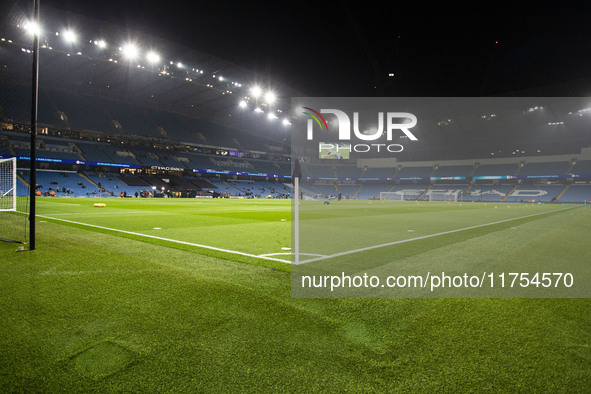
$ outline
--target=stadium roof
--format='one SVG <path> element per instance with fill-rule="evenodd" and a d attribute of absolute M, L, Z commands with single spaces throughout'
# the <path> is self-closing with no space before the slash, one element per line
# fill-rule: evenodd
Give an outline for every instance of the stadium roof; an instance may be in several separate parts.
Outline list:
<path fill-rule="evenodd" d="M 41 44 L 41 81 L 44 86 L 141 104 L 146 107 L 174 112 L 205 119 L 252 132 L 266 131 L 270 134 L 288 136 L 287 129 L 282 123 L 282 118 L 289 117 L 290 97 L 310 95 L 293 88 L 289 85 L 217 56 L 191 48 L 185 36 L 174 42 L 135 31 L 123 26 L 43 6 Z M 535 145 L 556 145 L 557 133 L 548 132 L 549 128 L 562 129 L 559 142 L 570 147 L 591 145 L 588 129 L 578 127 L 572 130 L 562 123 L 570 111 L 583 110 L 589 106 L 578 104 L 566 111 L 553 111 L 551 104 L 532 99 L 531 107 L 544 107 L 546 116 L 551 116 L 543 131 L 533 129 L 526 122 L 518 129 L 508 121 L 513 114 L 502 115 L 505 109 L 499 108 L 489 111 L 499 116 L 494 120 L 496 133 L 480 124 L 483 119 L 463 119 L 462 108 L 450 109 L 447 114 L 434 114 L 430 136 L 431 143 L 420 148 L 442 152 L 447 149 L 445 156 L 453 155 L 456 148 L 470 144 L 485 149 L 503 145 L 502 150 L 525 151 L 531 152 Z M 0 5 L 4 17 L 0 23 L 1 31 L 11 43 L 2 42 L 9 65 L 2 70 L 4 76 L 24 85 L 30 82 L 30 57 L 26 55 L 32 41 L 25 28 L 32 3 L 17 0 Z M 540 97 L 547 96 L 585 96 L 590 85 L 588 79 L 573 79 L 578 73 L 566 68 L 554 74 L 573 77 L 568 79 L 549 73 L 544 83 L 558 82 L 551 86 L 538 85 L 529 90 L 513 91 L 507 95 Z M 312 55 L 319 48 L 327 54 L 308 61 L 309 67 L 300 73 L 312 81 L 341 78 L 341 69 L 355 69 L 356 60 L 345 63 L 335 50 L 318 45 L 327 41 L 309 42 Z M 437 76 L 448 70 L 451 77 L 440 78 L 444 87 L 457 74 L 444 67 L 447 59 L 442 57 L 443 62 L 419 66 L 423 70 L 428 66 Z M 537 59 L 533 56 L 526 61 L 511 63 L 512 58 L 500 59 L 510 66 L 498 70 L 506 72 L 511 67 L 516 68 L 515 79 L 524 72 L 519 70 Z M 345 23 L 346 27 L 334 32 L 339 34 L 352 27 L 357 39 L 364 41 L 369 37 L 356 30 L 367 28 Z M 477 63 L 482 68 L 475 71 L 492 81 L 498 80 L 486 70 L 498 63 Z M 334 74 L 313 75 L 319 64 L 333 68 Z M 417 96 L 428 91 L 427 83 L 416 85 L 409 96 Z M 136 58 L 126 58 L 125 48 L 131 44 L 137 45 Z M 578 69 L 588 63 L 588 58 L 582 55 L 579 63 L 573 62 L 572 69 Z M 472 75 L 466 75 L 466 79 L 458 82 L 458 86 L 466 86 L 474 80 Z M 266 103 L 266 95 L 270 91 L 277 97 L 273 104 Z M 323 32 L 338 25 L 334 20 L 327 20 Z M 357 81 L 342 79 L 337 84 L 354 86 Z M 335 88 L 324 92 L 327 96 L 348 90 Z M 407 73 L 406 83 L 417 82 L 417 76 Z M 422 50 L 429 56 L 428 49 L 414 48 L 414 56 Z M 577 48 L 576 43 L 567 42 L 570 52 Z M 376 58 L 369 52 L 365 61 L 370 63 Z M 275 30 L 283 32 L 279 27 L 268 27 L 271 36 Z M 260 96 L 255 97 L 254 87 L 261 88 Z M 539 76 L 541 69 L 526 69 Z M 456 55 L 463 46 L 449 50 Z M 469 51 L 457 63 L 473 55 Z M 74 38 L 75 42 L 69 42 L 64 38 Z M 187 35 L 194 34 L 194 30 L 187 30 Z M 388 91 L 377 88 L 376 93 Z M 440 38 L 435 36 L 434 41 L 440 43 Z M 516 83 L 520 88 L 529 85 Z M 448 118 L 455 121 L 444 124 Z M 290 83 L 299 78 L 294 75 Z M 495 56 L 509 53 L 497 52 Z M 195 17 L 194 24 L 201 22 Z M 280 56 L 288 53 L 283 49 Z M 482 31 L 476 37 L 482 38 Z"/>
<path fill-rule="evenodd" d="M 285 128 L 281 121 L 288 115 L 290 97 L 303 95 L 279 81 L 272 81 L 248 69 L 218 57 L 195 50 L 181 44 L 130 31 L 125 28 L 78 15 L 44 7 L 40 40 L 40 82 L 43 86 L 139 103 L 145 106 L 184 114 L 248 130 Z M 14 51 L 27 52 L 31 47 L 31 37 L 28 31 L 28 12 L 21 2 L 4 5 L 6 18 L 2 20 L 2 39 L 12 41 L 5 47 Z M 13 67 L 5 67 L 4 71 L 13 81 L 25 84 L 30 83 L 30 63 L 23 57 L 9 56 Z M 128 57 L 125 52 L 127 46 L 136 45 L 137 55 L 133 58 Z M 261 88 L 261 95 L 256 98 L 252 88 Z M 68 34 L 72 34 L 73 42 L 66 40 Z"/>

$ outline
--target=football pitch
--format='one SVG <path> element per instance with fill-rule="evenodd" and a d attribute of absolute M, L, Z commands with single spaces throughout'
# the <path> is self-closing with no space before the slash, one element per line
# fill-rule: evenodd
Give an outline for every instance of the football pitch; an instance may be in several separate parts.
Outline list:
<path fill-rule="evenodd" d="M 37 250 L 17 253 L 15 244 L 1 243 L 0 298 L 1 327 L 0 332 L 0 386 L 10 391 L 241 392 L 324 392 L 539 391 L 588 392 L 591 388 L 591 303 L 588 298 L 292 298 L 291 291 L 291 202 L 287 200 L 231 200 L 44 198 L 37 200 Z M 350 264 L 381 257 L 380 266 L 414 267 L 426 261 L 484 266 L 508 264 L 531 266 L 572 261 L 589 264 L 591 253 L 591 209 L 585 206 L 527 204 L 336 201 L 327 205 L 317 201 L 301 202 L 301 264 Z M 93 207 L 96 202 L 107 203 L 105 208 Z M 369 262 L 363 269 L 376 269 Z"/>

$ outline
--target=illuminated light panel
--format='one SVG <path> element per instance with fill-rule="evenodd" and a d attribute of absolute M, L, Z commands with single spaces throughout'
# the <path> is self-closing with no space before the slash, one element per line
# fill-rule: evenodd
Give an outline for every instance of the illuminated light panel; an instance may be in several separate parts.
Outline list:
<path fill-rule="evenodd" d="M 153 51 L 149 51 L 146 55 L 146 58 L 149 63 L 154 64 L 158 63 L 161 59 L 160 55 Z"/>
<path fill-rule="evenodd" d="M 139 55 L 139 49 L 135 44 L 131 43 L 126 43 L 128 44 L 123 45 L 120 49 L 124 57 L 125 57 L 130 60 L 134 59 L 135 58 Z"/>
<path fill-rule="evenodd" d="M 265 94 L 265 102 L 268 104 L 273 104 L 276 100 L 276 94 L 270 91 Z"/>
<path fill-rule="evenodd" d="M 41 27 L 36 23 L 31 21 L 27 21 L 23 26 L 24 29 L 29 33 L 33 35 L 40 35 L 41 33 Z"/>
<path fill-rule="evenodd" d="M 65 42 L 66 41 L 68 43 L 75 43 L 77 40 L 77 36 L 73 31 L 69 30 L 62 32 L 62 36 Z"/>
<path fill-rule="evenodd" d="M 260 87 L 256 86 L 255 86 L 250 89 L 253 96 L 253 97 L 258 98 L 262 93 L 262 89 Z"/>

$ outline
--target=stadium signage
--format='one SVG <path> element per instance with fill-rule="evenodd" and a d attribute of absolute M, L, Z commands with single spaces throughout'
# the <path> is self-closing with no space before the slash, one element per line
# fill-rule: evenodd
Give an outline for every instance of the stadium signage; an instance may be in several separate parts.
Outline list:
<path fill-rule="evenodd" d="M 371 142 L 379 140 L 385 134 L 387 141 L 392 141 L 396 132 L 403 132 L 402 138 L 407 138 L 413 141 L 419 140 L 409 129 L 413 128 L 417 123 L 417 119 L 414 114 L 405 112 L 377 112 L 378 126 L 375 131 L 371 132 L 359 128 L 359 112 L 352 112 L 352 122 L 349 115 L 341 110 L 332 108 L 328 109 L 321 109 L 317 111 L 309 107 L 304 107 L 304 113 L 310 117 L 307 121 L 307 140 L 310 141 L 314 139 L 314 122 L 318 125 L 321 131 L 323 130 L 328 131 L 328 123 L 323 114 L 333 115 L 336 119 L 338 127 L 338 137 L 339 141 L 351 141 L 353 133 L 355 139 L 362 141 Z M 383 152 L 398 153 L 403 151 L 404 147 L 400 144 L 374 143 L 344 144 L 338 143 L 319 143 L 319 152 L 326 150 L 334 150 L 337 154 L 342 151 L 362 153 L 373 152 Z"/>
<path fill-rule="evenodd" d="M 84 165 L 93 166 L 100 166 L 122 168 L 132 168 L 137 169 L 142 168 L 138 165 L 117 163 L 100 162 L 86 161 L 65 159 L 49 158 L 41 157 L 37 157 L 35 161 L 42 162 L 54 163 L 67 164 Z M 0 154 L 0 158 L 4 158 L 15 157 L 20 161 L 29 161 L 31 157 L 27 156 L 1 155 Z"/>
<path fill-rule="evenodd" d="M 151 165 L 151 169 L 155 170 L 166 171 L 178 171 L 182 172 L 185 170 L 182 168 L 174 167 L 152 166 Z"/>

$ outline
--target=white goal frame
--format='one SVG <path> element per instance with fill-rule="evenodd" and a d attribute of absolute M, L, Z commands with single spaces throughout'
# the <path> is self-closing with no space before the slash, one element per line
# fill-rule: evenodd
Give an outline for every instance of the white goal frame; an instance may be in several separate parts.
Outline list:
<path fill-rule="evenodd" d="M 17 164 L 16 157 L 5 159 L 0 159 L 0 211 L 12 211 L 16 212 L 17 204 Z"/>
<path fill-rule="evenodd" d="M 427 192 L 426 195 L 428 197 L 428 201 L 445 202 L 458 202 L 459 198 L 457 197 L 459 196 L 461 192 L 460 191 L 448 192 L 450 191 L 443 192 L 439 191 L 436 191 L 432 192 Z"/>
<path fill-rule="evenodd" d="M 399 200 L 403 201 L 404 199 L 404 195 L 403 193 L 393 192 L 380 192 L 379 200 Z"/>

